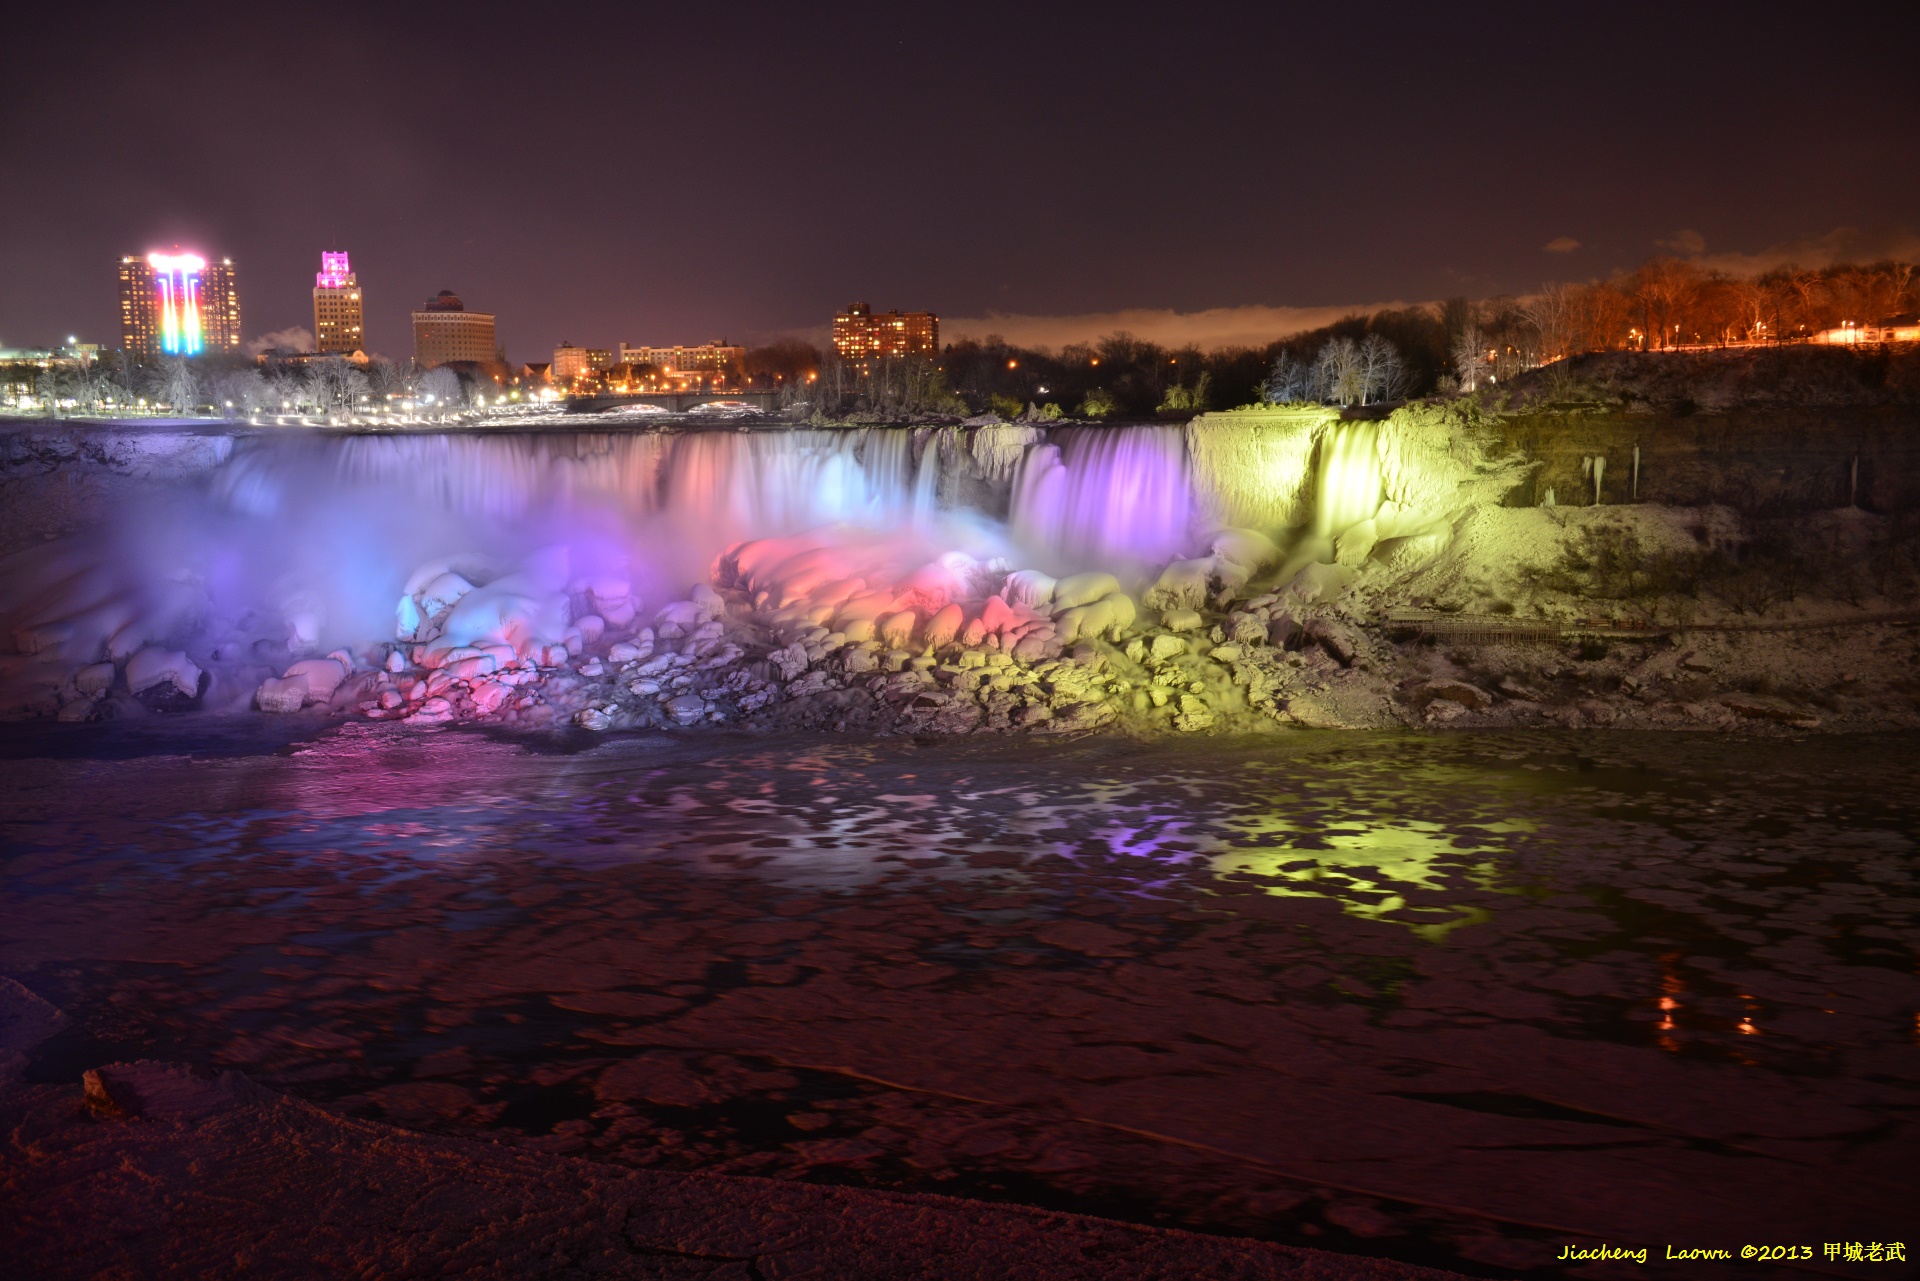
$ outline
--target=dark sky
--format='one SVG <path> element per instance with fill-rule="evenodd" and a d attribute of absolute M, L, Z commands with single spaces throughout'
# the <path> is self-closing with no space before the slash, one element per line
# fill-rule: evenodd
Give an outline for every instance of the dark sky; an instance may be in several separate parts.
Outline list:
<path fill-rule="evenodd" d="M 1854 226 L 1877 234 L 1920 229 L 1919 5 L 1443 5 L 928 5 L 447 5 L 44 6 L 9 21 L 7 72 L 0 86 L 7 191 L 0 213 L 0 345 L 115 338 L 115 258 L 175 243 L 236 259 L 247 334 L 312 323 L 309 290 L 322 248 L 349 249 L 368 297 L 372 346 L 405 355 L 407 312 L 440 287 L 497 314 L 510 357 L 539 360 L 553 344 L 753 339 L 816 328 L 849 299 L 960 316 L 1339 304 L 1512 291 L 1639 262 L 1663 240 L 1741 254 Z"/>

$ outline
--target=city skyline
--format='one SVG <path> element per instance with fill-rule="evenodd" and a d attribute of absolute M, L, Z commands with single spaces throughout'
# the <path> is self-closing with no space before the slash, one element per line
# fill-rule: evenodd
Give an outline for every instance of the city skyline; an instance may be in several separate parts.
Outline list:
<path fill-rule="evenodd" d="M 1916 151 L 1912 113 L 1883 109 L 1916 20 L 1906 8 L 1870 6 L 1780 22 L 1632 8 L 1585 26 L 1574 16 L 1488 9 L 1473 19 L 1398 13 L 1366 30 L 1350 17 L 1208 9 L 1143 36 L 1136 17 L 1014 11 L 962 23 L 877 9 L 818 16 L 753 10 L 714 59 L 660 59 L 638 83 L 620 42 L 584 41 L 533 59 L 481 10 L 457 30 L 405 13 L 364 24 L 325 18 L 342 87 L 325 132 L 288 147 L 287 85 L 300 83 L 314 11 L 201 10 L 155 34 L 139 23 L 106 20 L 83 65 L 20 69 L 0 91 L 39 193 L 0 210 L 1 342 L 112 333 L 114 302 L 92 267 L 106 255 L 165 243 L 216 245 L 246 267 L 249 339 L 310 321 L 304 278 L 317 249 L 351 244 L 361 276 L 381 282 L 366 322 L 372 350 L 405 352 L 408 301 L 446 288 L 491 301 L 509 354 L 548 352 L 565 337 L 823 334 L 830 309 L 855 296 L 937 311 L 950 335 L 997 314 L 1022 334 L 1240 310 L 1246 330 L 1284 325 L 1289 312 L 1528 290 L 1547 279 L 1591 279 L 1664 250 L 1708 259 L 1801 244 L 1807 254 L 1891 252 L 1920 223 L 1920 174 L 1884 159 Z M 236 110 L 186 127 L 128 130 L 172 53 L 221 65 Z M 823 152 L 819 140 L 849 82 L 882 90 L 912 83 L 928 108 L 849 117 L 846 153 Z M 701 129 L 725 145 L 628 157 L 605 143 L 636 114 Z M 463 105 L 492 85 L 511 85 L 517 110 L 480 126 Z M 614 9 L 579 14 L 587 31 L 624 21 Z M 1500 76 L 1458 74 L 1467 57 Z"/>

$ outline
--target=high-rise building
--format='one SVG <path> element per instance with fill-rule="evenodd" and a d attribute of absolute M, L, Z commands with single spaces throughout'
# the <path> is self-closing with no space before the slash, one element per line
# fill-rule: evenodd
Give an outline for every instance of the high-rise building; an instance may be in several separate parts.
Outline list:
<path fill-rule="evenodd" d="M 451 362 L 489 363 L 497 361 L 501 356 L 495 340 L 495 318 L 493 314 L 467 311 L 461 299 L 450 291 L 443 290 L 412 315 L 415 364 L 423 368 Z"/>
<path fill-rule="evenodd" d="M 365 350 L 362 296 L 346 252 L 322 252 L 322 270 L 316 274 L 313 292 L 314 326 L 317 353 L 348 354 Z"/>
<path fill-rule="evenodd" d="M 833 318 L 832 342 L 841 359 L 861 361 L 877 357 L 919 356 L 935 357 L 939 351 L 937 315 L 927 312 L 903 313 L 896 311 L 875 315 L 867 303 L 855 302 Z"/>
<path fill-rule="evenodd" d="M 150 361 L 164 355 L 193 356 L 209 352 L 236 351 L 240 346 L 240 316 L 232 261 L 226 258 L 216 262 L 177 249 L 170 253 L 153 252 L 143 258 L 129 255 L 120 259 L 119 272 L 122 347 L 141 361 Z"/>

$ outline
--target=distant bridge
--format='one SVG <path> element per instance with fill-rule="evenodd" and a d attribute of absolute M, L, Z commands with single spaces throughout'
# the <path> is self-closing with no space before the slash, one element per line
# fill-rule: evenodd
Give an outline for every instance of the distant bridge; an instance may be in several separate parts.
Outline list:
<path fill-rule="evenodd" d="M 630 406 L 651 406 L 673 413 L 683 413 L 704 405 L 738 406 L 764 412 L 778 411 L 781 393 L 777 390 L 639 393 L 610 393 L 569 398 L 566 403 L 568 413 L 595 414 Z"/>

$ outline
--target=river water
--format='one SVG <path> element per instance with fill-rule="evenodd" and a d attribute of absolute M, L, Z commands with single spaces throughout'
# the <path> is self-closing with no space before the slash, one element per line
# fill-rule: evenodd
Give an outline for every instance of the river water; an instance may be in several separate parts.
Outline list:
<path fill-rule="evenodd" d="M 1696 1248 L 1806 1244 L 1914 1240 L 1920 1091 L 1920 741 L 1907 736 L 1750 741 L 1677 735 L 1288 735 L 1175 743 L 626 737 L 563 739 L 204 718 L 35 729 L 0 740 L 0 969 L 66 1009 L 74 1022 L 33 1061 L 36 1079 L 64 1081 L 105 1060 L 153 1057 L 232 1069 L 337 1110 L 420 1130 L 504 1139 L 600 1160 L 1003 1199 L 1427 1262 L 1487 1275 L 1563 1275 L 1566 1244 Z"/>

